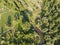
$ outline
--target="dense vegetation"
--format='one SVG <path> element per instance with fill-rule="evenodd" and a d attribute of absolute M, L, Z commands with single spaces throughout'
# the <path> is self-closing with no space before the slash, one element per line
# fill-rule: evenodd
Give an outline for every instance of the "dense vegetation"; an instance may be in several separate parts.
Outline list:
<path fill-rule="evenodd" d="M 0 0 L 0 45 L 60 45 L 60 0 Z"/>

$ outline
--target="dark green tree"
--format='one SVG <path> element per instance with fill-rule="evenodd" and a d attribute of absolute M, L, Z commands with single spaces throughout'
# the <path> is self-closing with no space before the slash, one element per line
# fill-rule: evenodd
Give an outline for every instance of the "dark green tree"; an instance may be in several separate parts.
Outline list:
<path fill-rule="evenodd" d="M 54 45 L 54 42 L 59 39 L 60 39 L 59 36 L 60 38 L 59 34 L 60 36 L 60 30 L 59 32 L 60 28 L 59 30 L 60 25 L 59 27 L 60 23 L 59 18 L 60 18 L 59 11 L 59 5 L 58 7 L 59 3 L 58 0 L 43 0 L 43 5 L 44 5 L 41 12 L 40 17 L 40 19 L 42 23 L 41 22 L 42 31 L 44 35 L 44 37 L 46 44 L 44 45 Z M 57 43 L 56 45 L 58 45 Z"/>
<path fill-rule="evenodd" d="M 14 16 L 15 18 L 15 20 L 19 20 L 20 19 L 20 15 L 17 11 Z"/>
<path fill-rule="evenodd" d="M 9 26 L 11 26 L 12 22 L 10 14 L 8 17 L 7 24 Z"/>

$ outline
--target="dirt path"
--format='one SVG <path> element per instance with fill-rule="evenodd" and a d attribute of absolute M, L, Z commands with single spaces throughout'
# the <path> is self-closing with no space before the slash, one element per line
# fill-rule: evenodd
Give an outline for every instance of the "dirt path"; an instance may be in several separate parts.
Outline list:
<path fill-rule="evenodd" d="M 31 23 L 31 26 L 34 30 L 39 36 L 40 37 L 40 41 L 39 45 L 41 44 L 42 45 L 44 43 L 44 39 L 43 34 L 41 31 L 41 29 L 38 29 L 40 28 L 33 26 Z"/>

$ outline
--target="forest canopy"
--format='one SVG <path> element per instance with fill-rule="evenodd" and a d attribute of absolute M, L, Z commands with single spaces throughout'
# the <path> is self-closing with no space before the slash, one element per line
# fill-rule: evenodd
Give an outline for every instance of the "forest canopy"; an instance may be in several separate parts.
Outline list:
<path fill-rule="evenodd" d="M 0 45 L 60 45 L 60 0 L 0 0 Z"/>

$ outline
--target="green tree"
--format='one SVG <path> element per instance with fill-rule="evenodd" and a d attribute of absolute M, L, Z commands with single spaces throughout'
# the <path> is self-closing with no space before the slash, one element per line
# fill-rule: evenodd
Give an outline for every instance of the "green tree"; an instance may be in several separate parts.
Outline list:
<path fill-rule="evenodd" d="M 10 26 L 11 26 L 12 23 L 11 16 L 8 16 L 7 25 Z"/>
<path fill-rule="evenodd" d="M 20 17 L 19 13 L 15 13 L 14 18 L 15 16 L 15 20 L 19 20 L 20 18 Z"/>
<path fill-rule="evenodd" d="M 60 36 L 58 35 L 60 34 L 59 29 L 60 25 L 59 27 L 60 23 L 59 18 L 60 18 L 59 11 L 57 10 L 59 10 L 58 6 L 59 4 L 58 0 L 43 0 L 43 5 L 44 5 L 41 12 L 40 17 L 41 17 L 40 20 L 42 21 L 41 28 L 42 26 L 42 31 L 44 35 L 44 40 L 45 38 L 46 44 L 44 45 L 54 45 L 54 42 L 59 39 Z M 57 45 L 58 45 L 58 44 L 57 43 Z"/>

